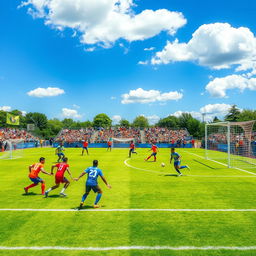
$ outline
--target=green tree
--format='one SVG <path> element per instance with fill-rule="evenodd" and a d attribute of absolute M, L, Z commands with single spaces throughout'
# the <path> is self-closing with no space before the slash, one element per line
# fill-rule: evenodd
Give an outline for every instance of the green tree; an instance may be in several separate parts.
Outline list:
<path fill-rule="evenodd" d="M 144 128 L 149 127 L 149 123 L 147 118 L 144 116 L 139 116 L 135 118 L 132 124 L 133 127 L 134 125 L 134 127 L 143 129 Z"/>
<path fill-rule="evenodd" d="M 188 128 L 188 124 L 189 120 L 193 119 L 192 115 L 189 113 L 182 113 L 180 117 L 178 117 L 180 128 Z"/>
<path fill-rule="evenodd" d="M 87 128 L 92 127 L 92 122 L 91 122 L 88 120 L 80 123 L 82 129 L 83 128 Z"/>
<path fill-rule="evenodd" d="M 216 116 L 214 117 L 212 122 L 214 123 L 221 122 L 221 120 Z"/>
<path fill-rule="evenodd" d="M 129 128 L 130 126 L 130 124 L 128 120 L 124 119 L 122 119 L 121 121 L 120 119 L 119 125 L 122 127 Z"/>
<path fill-rule="evenodd" d="M 179 119 L 177 117 L 173 116 L 168 116 L 168 117 L 160 119 L 158 123 L 154 126 L 160 127 L 171 128 L 178 128 L 179 126 Z"/>
<path fill-rule="evenodd" d="M 41 113 L 35 112 L 29 112 L 31 113 L 27 113 L 25 117 L 26 121 L 27 125 L 28 124 L 32 123 L 36 125 L 36 127 L 40 130 L 46 129 L 47 127 L 47 120 L 48 122 L 46 115 Z"/>
<path fill-rule="evenodd" d="M 75 123 L 73 119 L 69 118 L 66 118 L 62 120 L 63 127 L 66 128 L 70 128 L 75 125 L 73 124 Z"/>
<path fill-rule="evenodd" d="M 187 127 L 188 131 L 190 134 L 191 135 L 198 138 L 201 137 L 202 133 L 201 135 L 201 122 L 198 120 L 194 118 L 190 118 L 192 119 L 189 119 L 187 123 Z"/>
<path fill-rule="evenodd" d="M 47 125 L 50 136 L 56 136 L 60 131 L 63 127 L 63 123 L 59 120 L 55 118 L 56 119 L 48 120 L 48 121 Z"/>
<path fill-rule="evenodd" d="M 256 120 L 256 111 L 254 110 L 252 110 L 246 109 L 242 111 L 239 116 L 238 121 L 245 121 Z"/>
<path fill-rule="evenodd" d="M 240 110 L 238 109 L 236 105 L 232 105 L 232 106 L 229 110 L 228 114 L 225 117 L 225 121 L 235 122 L 238 121 L 240 114 Z"/>
<path fill-rule="evenodd" d="M 107 128 L 111 127 L 112 121 L 109 116 L 103 113 L 96 115 L 93 120 L 93 127 L 100 127 Z"/>

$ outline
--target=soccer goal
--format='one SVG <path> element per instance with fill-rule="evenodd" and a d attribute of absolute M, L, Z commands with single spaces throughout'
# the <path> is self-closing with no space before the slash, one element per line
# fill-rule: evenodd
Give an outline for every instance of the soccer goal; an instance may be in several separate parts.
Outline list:
<path fill-rule="evenodd" d="M 0 153 L 0 159 L 6 160 L 11 159 L 15 159 L 23 157 L 24 141 L 25 140 L 19 139 L 12 139 L 8 140 L 5 140 L 2 145 L 1 152 L 3 153 Z"/>
<path fill-rule="evenodd" d="M 256 169 L 256 135 L 253 131 L 255 120 L 251 121 L 243 122 L 222 122 L 206 124 L 205 127 L 205 155 L 206 159 L 208 159 L 219 162 L 233 168 L 252 168 Z"/>
<path fill-rule="evenodd" d="M 127 144 L 131 142 L 132 141 L 133 141 L 135 145 L 135 139 L 133 138 L 112 138 L 112 148 L 116 148 L 123 147 L 122 143 L 123 144 Z"/>

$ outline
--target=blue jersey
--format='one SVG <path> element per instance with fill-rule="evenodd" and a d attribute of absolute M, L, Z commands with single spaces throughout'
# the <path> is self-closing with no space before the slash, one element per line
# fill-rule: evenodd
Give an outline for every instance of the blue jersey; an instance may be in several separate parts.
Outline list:
<path fill-rule="evenodd" d="M 103 173 L 99 168 L 95 167 L 90 167 L 85 170 L 85 171 L 88 175 L 87 178 L 86 185 L 92 186 L 96 186 L 98 184 L 97 180 L 98 176 L 103 176 Z"/>
<path fill-rule="evenodd" d="M 172 159 L 173 158 L 175 162 L 179 161 L 180 155 L 176 152 L 172 153 L 171 154 Z"/>

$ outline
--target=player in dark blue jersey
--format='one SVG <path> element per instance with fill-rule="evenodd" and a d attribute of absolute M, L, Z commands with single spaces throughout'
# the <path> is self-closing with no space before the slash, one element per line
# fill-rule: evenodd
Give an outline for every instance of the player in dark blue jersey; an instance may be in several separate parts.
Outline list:
<path fill-rule="evenodd" d="M 98 160 L 94 160 L 93 162 L 93 166 L 92 167 L 88 167 L 79 177 L 74 179 L 75 180 L 77 181 L 86 174 L 88 175 L 87 178 L 86 184 L 85 193 L 82 197 L 82 199 L 79 208 L 81 209 L 83 206 L 84 202 L 92 189 L 95 193 L 97 193 L 96 199 L 94 204 L 94 208 L 99 208 L 98 202 L 99 202 L 102 196 L 102 191 L 100 187 L 98 186 L 98 182 L 97 180 L 99 175 L 108 188 L 112 188 L 111 187 L 107 182 L 104 176 L 103 177 L 103 172 L 98 167 Z"/>
<path fill-rule="evenodd" d="M 180 171 L 180 169 L 188 168 L 186 169 L 190 170 L 190 169 L 188 165 L 180 166 L 181 160 L 181 158 L 180 153 L 179 155 L 176 151 L 175 153 L 175 148 L 171 148 L 171 151 L 170 164 L 174 158 L 174 167 L 177 172 L 178 172 L 179 176 L 183 175 L 182 174 Z"/>

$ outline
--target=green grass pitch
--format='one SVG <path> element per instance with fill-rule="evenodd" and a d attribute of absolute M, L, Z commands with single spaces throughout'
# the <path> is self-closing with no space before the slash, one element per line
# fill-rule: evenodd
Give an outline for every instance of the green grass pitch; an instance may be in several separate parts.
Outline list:
<path fill-rule="evenodd" d="M 9 211 L 0 211 L 0 246 L 14 247 L 47 246 L 82 247 L 154 246 L 170 246 L 174 247 L 187 246 L 203 247 L 208 246 L 225 246 L 238 247 L 256 246 L 256 212 L 201 212 L 127 211 L 123 212 L 113 211 L 103 211 L 91 209 L 96 195 L 91 193 L 85 203 L 88 211 L 53 212 Z M 205 153 L 200 149 L 177 149 L 182 156 L 182 163 L 190 165 L 191 171 L 183 170 L 184 177 L 175 177 L 176 173 L 169 161 L 169 149 L 160 149 L 157 162 L 145 162 L 144 158 L 149 154 L 148 149 L 137 149 L 139 155 L 133 155 L 131 159 L 124 163 L 128 155 L 128 149 L 115 149 L 111 152 L 106 152 L 106 149 L 90 149 L 90 156 L 81 156 L 81 149 L 66 149 L 66 154 L 69 159 L 70 169 L 75 178 L 87 167 L 91 166 L 92 160 L 97 159 L 102 170 L 108 182 L 113 186 L 109 189 L 99 180 L 103 193 L 100 203 L 103 209 L 256 209 L 256 176 L 239 170 L 226 168 L 222 165 L 200 158 Z M 24 150 L 24 154 L 22 158 L 11 160 L 0 160 L 0 209 L 74 209 L 79 205 L 81 197 L 84 192 L 85 176 L 78 182 L 72 181 L 70 186 L 66 191 L 68 198 L 59 197 L 60 188 L 50 192 L 49 197 L 45 199 L 40 193 L 40 185 L 29 190 L 34 193 L 30 195 L 23 195 L 23 187 L 31 183 L 28 177 L 28 166 L 37 161 L 40 156 L 46 157 L 45 169 L 50 172 L 50 166 L 57 160 L 52 148 L 41 148 Z M 4 255 L 59 256 L 101 255 L 105 256 L 114 255 L 186 255 L 256 255 L 256 251 L 210 250 L 206 251 L 186 250 L 169 251 L 165 250 L 85 251 L 72 251 L 0 250 L 0 256 Z M 41 173 L 40 177 L 45 179 L 47 189 L 54 184 L 54 178 Z M 162 162 L 166 164 L 165 168 L 160 166 Z M 255 169 L 248 170 L 256 173 Z"/>

